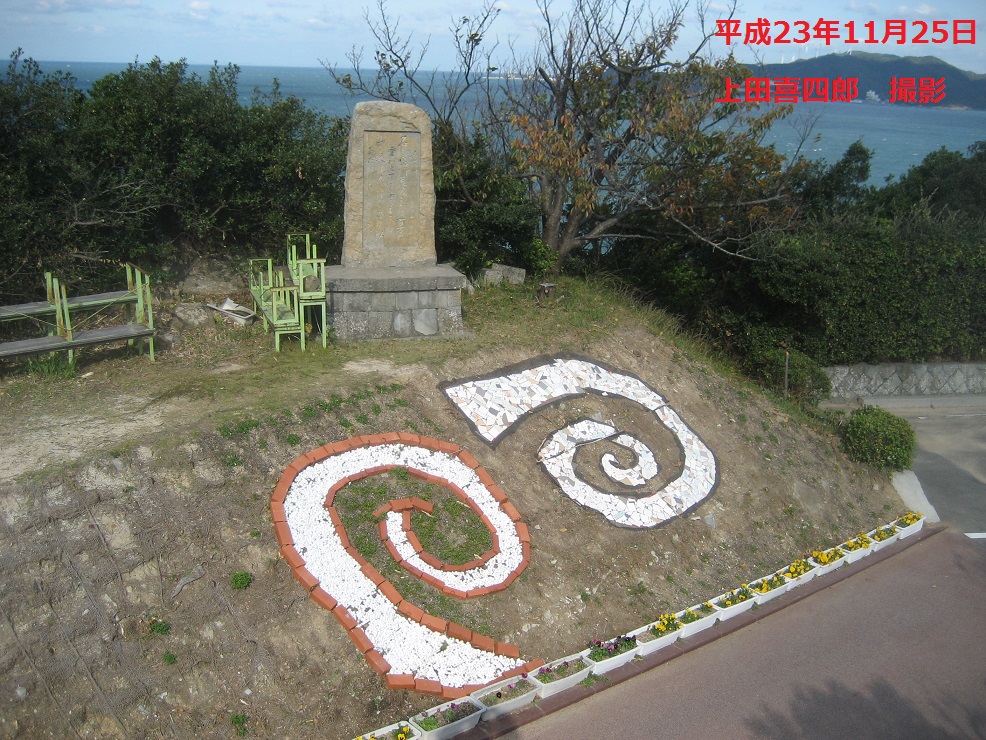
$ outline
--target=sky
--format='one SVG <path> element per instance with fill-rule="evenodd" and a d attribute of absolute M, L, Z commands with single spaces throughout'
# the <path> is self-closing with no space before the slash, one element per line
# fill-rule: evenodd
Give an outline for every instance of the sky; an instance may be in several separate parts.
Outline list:
<path fill-rule="evenodd" d="M 319 67 L 321 62 L 350 67 L 346 55 L 355 47 L 364 49 L 364 57 L 372 60 L 373 41 L 365 17 L 380 18 L 375 0 L 104 0 L 0 0 L 0 50 L 6 55 L 21 47 L 25 56 L 41 61 L 144 63 L 157 56 L 165 62 L 184 59 L 191 64 L 262 66 Z M 816 38 L 805 43 L 742 45 L 742 37 L 728 46 L 724 38 L 712 38 L 710 51 L 724 55 L 732 50 L 740 61 L 774 63 L 836 52 L 856 51 L 937 57 L 960 68 L 986 75 L 986 4 L 981 0 L 903 0 L 903 4 L 889 0 L 744 0 L 731 17 L 740 21 L 740 31 L 764 18 L 774 38 L 786 22 L 792 26 L 787 38 L 797 39 L 798 22 L 835 21 L 839 36 L 828 45 Z M 416 45 L 428 41 L 425 69 L 451 69 L 454 59 L 449 28 L 453 19 L 480 13 L 482 0 L 388 0 L 386 9 L 404 34 L 410 34 Z M 542 21 L 537 0 L 495 0 L 500 13 L 490 33 L 499 44 L 493 56 L 506 54 L 510 47 L 521 54 L 534 48 Z M 902 21 L 908 43 L 863 43 L 869 35 L 882 41 L 887 20 Z M 953 43 L 953 24 L 957 20 L 975 21 L 975 43 Z M 680 43 L 686 47 L 699 39 L 699 25 L 690 7 Z M 912 44 L 911 39 L 921 31 L 923 22 L 929 41 L 936 29 L 949 35 L 946 43 Z M 726 19 L 730 13 L 723 0 L 711 0 L 707 18 L 714 29 L 716 18 Z M 569 0 L 552 0 L 551 12 L 561 14 L 569 7 Z M 844 43 L 851 21 L 860 44 Z M 970 24 L 966 24 L 964 38 L 970 39 Z M 654 1 L 655 10 L 667 5 Z M 873 22 L 873 34 L 865 26 Z"/>

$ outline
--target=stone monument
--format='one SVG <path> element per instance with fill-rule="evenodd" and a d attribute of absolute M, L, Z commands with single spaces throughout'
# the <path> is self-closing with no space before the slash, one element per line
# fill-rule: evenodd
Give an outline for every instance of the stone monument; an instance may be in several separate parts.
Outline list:
<path fill-rule="evenodd" d="M 338 338 L 346 340 L 397 337 L 457 337 L 465 333 L 461 315 L 461 293 L 467 279 L 449 265 L 437 265 L 434 225 L 435 201 L 430 120 L 424 111 L 413 105 L 389 102 L 363 102 L 356 105 L 352 118 L 346 174 L 344 237 L 341 265 L 326 268 L 326 279 L 329 322 Z"/>

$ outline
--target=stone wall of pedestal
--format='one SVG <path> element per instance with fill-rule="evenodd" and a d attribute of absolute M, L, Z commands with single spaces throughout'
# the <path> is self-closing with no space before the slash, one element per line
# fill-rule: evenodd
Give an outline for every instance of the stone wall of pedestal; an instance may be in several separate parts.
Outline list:
<path fill-rule="evenodd" d="M 422 338 L 431 337 L 456 338 L 467 334 L 461 315 L 461 292 L 465 285 L 465 277 L 446 264 L 432 267 L 364 270 L 340 267 L 326 269 L 329 307 L 329 322 L 336 338 L 346 341 L 388 338 Z"/>

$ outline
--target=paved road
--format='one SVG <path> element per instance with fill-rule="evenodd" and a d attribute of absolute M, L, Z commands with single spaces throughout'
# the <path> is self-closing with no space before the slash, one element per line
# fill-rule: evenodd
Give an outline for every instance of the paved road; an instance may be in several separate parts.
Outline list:
<path fill-rule="evenodd" d="M 890 408 L 894 413 L 909 420 L 916 432 L 918 445 L 912 467 L 926 495 L 942 521 L 966 533 L 986 533 L 986 403 L 971 404 L 963 406 L 946 406 L 942 408 L 922 408 L 906 407 Z"/>
<path fill-rule="evenodd" d="M 945 527 L 911 538 L 806 585 L 691 640 L 686 652 L 672 646 L 638 664 L 625 667 L 622 682 L 594 691 L 583 689 L 581 701 L 552 713 L 552 700 L 470 735 L 475 738 L 500 736 L 512 740 L 547 740 L 630 737 L 635 738 L 906 738 L 910 740 L 986 737 L 986 551 L 975 542 Z"/>

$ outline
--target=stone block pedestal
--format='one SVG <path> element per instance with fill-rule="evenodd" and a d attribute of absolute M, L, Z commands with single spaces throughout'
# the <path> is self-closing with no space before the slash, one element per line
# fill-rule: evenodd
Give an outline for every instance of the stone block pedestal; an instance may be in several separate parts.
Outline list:
<path fill-rule="evenodd" d="M 466 284 L 466 277 L 447 264 L 423 266 L 389 268 L 327 267 L 325 271 L 327 289 L 328 321 L 338 339 L 348 341 L 371 339 L 428 337 L 457 338 L 467 334 L 461 315 L 461 292 Z"/>

